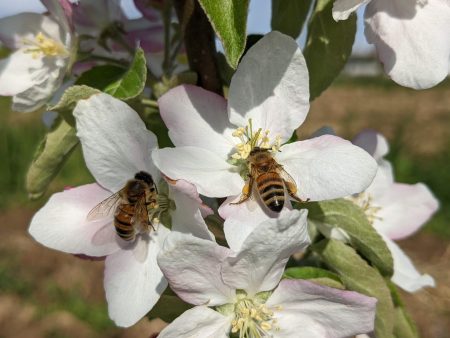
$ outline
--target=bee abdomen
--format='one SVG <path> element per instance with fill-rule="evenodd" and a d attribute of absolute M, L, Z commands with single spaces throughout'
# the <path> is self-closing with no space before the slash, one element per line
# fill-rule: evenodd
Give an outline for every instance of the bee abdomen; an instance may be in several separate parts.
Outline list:
<path fill-rule="evenodd" d="M 261 175 L 256 179 L 257 187 L 262 200 L 267 207 L 271 210 L 275 212 L 280 212 L 284 205 L 285 196 L 284 185 L 282 180 L 278 174 L 273 172 L 269 172 Z"/>
<path fill-rule="evenodd" d="M 132 223 L 132 219 L 134 214 L 134 205 L 126 204 L 118 206 L 117 211 L 114 218 L 114 224 L 116 231 L 117 235 L 123 239 L 129 241 L 133 240 L 135 237 L 135 231 L 134 227 Z"/>

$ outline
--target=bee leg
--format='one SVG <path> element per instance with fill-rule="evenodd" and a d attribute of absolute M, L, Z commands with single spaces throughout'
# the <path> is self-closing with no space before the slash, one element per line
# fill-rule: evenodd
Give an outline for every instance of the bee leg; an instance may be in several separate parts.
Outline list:
<path fill-rule="evenodd" d="M 306 200 L 302 200 L 301 198 L 296 195 L 297 191 L 297 187 L 292 183 L 285 180 L 283 180 L 288 192 L 289 196 L 295 200 L 301 203 L 305 203 L 309 201 L 311 199 L 307 198 Z"/>
<path fill-rule="evenodd" d="M 239 201 L 234 203 L 230 203 L 230 204 L 235 205 L 240 204 L 246 201 L 250 198 L 253 184 L 253 180 L 251 177 L 250 179 L 244 186 L 242 190 L 242 194 L 240 199 Z"/>

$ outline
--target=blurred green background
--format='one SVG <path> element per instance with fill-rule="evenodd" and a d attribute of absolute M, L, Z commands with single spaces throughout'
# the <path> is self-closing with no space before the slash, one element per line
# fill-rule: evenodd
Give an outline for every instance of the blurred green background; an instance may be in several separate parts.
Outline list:
<path fill-rule="evenodd" d="M 75 186 L 94 181 L 84 164 L 80 148 L 76 149 L 59 174 L 44 197 L 37 201 L 29 201 L 24 186 L 26 171 L 36 148 L 47 131 L 42 121 L 42 113 L 21 114 L 9 111 L 10 100 L 6 98 L 0 98 L 0 228 L 2 240 L 0 246 L 0 337 L 124 337 L 147 336 L 151 327 L 145 320 L 129 330 L 116 329 L 107 316 L 102 284 L 102 263 L 83 260 L 47 249 L 34 242 L 27 233 L 27 227 L 34 212 L 45 203 L 51 193 L 62 190 L 65 186 Z M 432 89 L 418 92 L 400 87 L 384 77 L 362 78 L 339 77 L 333 86 L 312 103 L 311 110 L 305 124 L 298 130 L 299 138 L 306 138 L 323 125 L 331 126 L 344 138 L 351 139 L 364 128 L 376 129 L 386 135 L 392 147 L 388 158 L 394 165 L 397 181 L 408 183 L 425 182 L 441 202 L 440 210 L 421 232 L 400 244 L 414 260 L 421 271 L 429 273 L 436 278 L 438 288 L 425 290 L 413 295 L 403 295 L 424 337 L 446 337 L 450 329 L 450 277 L 448 269 L 450 234 L 450 80 Z"/>

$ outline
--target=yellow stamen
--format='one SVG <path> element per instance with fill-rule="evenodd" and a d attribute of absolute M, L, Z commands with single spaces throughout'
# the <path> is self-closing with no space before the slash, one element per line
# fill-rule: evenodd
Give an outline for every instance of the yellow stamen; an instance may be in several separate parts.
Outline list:
<path fill-rule="evenodd" d="M 364 212 L 367 218 L 371 224 L 373 224 L 375 220 L 382 220 L 382 218 L 377 215 L 378 213 L 381 209 L 381 207 L 375 206 L 373 204 L 372 196 L 366 192 L 362 192 L 354 196 L 348 197 L 348 199 L 361 208 Z"/>
<path fill-rule="evenodd" d="M 40 31 L 33 40 L 24 39 L 23 42 L 24 45 L 29 46 L 24 52 L 27 53 L 31 53 L 32 57 L 36 59 L 41 56 L 68 56 L 69 54 L 64 45 L 59 42 L 52 39 L 46 36 Z"/>
<path fill-rule="evenodd" d="M 235 160 L 243 160 L 247 159 L 253 149 L 258 147 L 259 148 L 266 149 L 275 152 L 279 151 L 281 144 L 281 138 L 278 134 L 275 138 L 274 142 L 269 138 L 270 130 L 264 130 L 264 131 L 260 128 L 254 132 L 253 129 L 252 121 L 250 118 L 247 126 L 238 128 L 231 134 L 235 137 L 238 138 L 240 142 L 235 146 L 236 152 L 231 155 L 231 158 Z"/>

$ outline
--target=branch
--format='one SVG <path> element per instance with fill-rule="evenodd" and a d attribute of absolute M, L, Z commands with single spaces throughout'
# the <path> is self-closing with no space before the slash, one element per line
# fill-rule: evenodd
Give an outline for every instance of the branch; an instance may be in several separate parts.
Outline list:
<path fill-rule="evenodd" d="M 182 31 L 184 35 L 184 39 L 190 68 L 198 74 L 198 85 L 208 90 L 223 96 L 222 84 L 219 73 L 218 65 L 216 59 L 216 51 L 214 33 L 206 15 L 197 0 L 174 0 L 175 7 L 181 26 Z"/>

